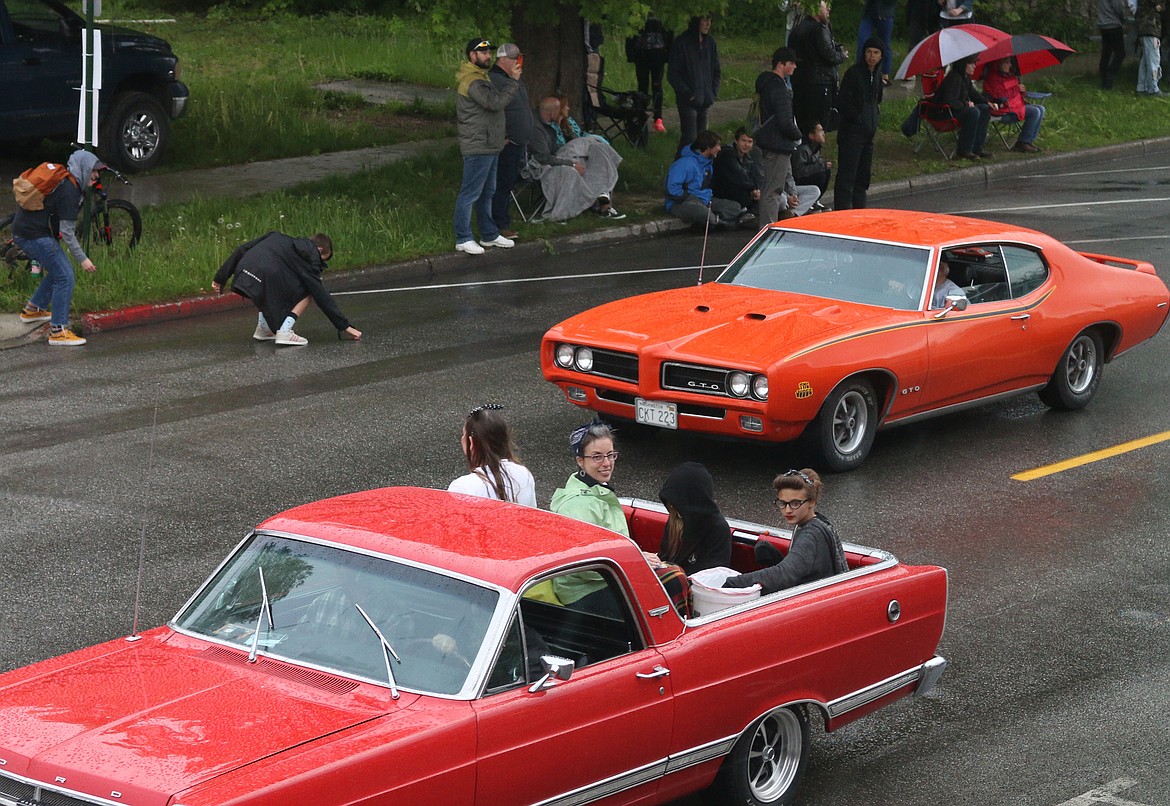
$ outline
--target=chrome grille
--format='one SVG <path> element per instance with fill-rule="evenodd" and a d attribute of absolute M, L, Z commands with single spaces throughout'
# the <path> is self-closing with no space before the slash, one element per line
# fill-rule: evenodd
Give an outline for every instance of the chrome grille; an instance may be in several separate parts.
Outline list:
<path fill-rule="evenodd" d="M 662 369 L 661 388 L 701 394 L 715 395 L 729 397 L 727 389 L 727 377 L 731 370 L 685 364 L 664 363 Z"/>
<path fill-rule="evenodd" d="M 0 774 L 0 805 L 7 806 L 94 806 L 94 804 L 107 804 L 111 801 L 99 799 L 93 799 L 72 795 Z"/>
<path fill-rule="evenodd" d="M 631 383 L 638 383 L 638 359 L 636 355 L 600 349 L 592 348 L 594 364 L 591 374 L 602 376 Z"/>

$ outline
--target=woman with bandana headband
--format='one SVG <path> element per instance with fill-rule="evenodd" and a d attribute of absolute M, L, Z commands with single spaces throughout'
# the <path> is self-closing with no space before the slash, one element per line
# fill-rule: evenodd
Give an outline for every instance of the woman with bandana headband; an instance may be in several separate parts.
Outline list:
<path fill-rule="evenodd" d="M 503 406 L 499 404 L 485 404 L 475 408 L 466 416 L 460 442 L 470 473 L 456 479 L 447 487 L 450 492 L 509 501 L 532 507 L 537 507 L 534 479 L 530 471 L 520 464 L 507 422 L 501 413 Z"/>
<path fill-rule="evenodd" d="M 773 482 L 776 493 L 774 504 L 794 531 L 787 555 L 783 557 L 770 543 L 758 542 L 756 546 L 756 560 L 765 567 L 760 570 L 728 578 L 722 585 L 726 588 L 743 588 L 759 583 L 764 595 L 848 571 L 840 539 L 828 519 L 816 512 L 816 506 L 823 484 L 818 474 L 811 468 L 790 470 L 776 477 Z"/>

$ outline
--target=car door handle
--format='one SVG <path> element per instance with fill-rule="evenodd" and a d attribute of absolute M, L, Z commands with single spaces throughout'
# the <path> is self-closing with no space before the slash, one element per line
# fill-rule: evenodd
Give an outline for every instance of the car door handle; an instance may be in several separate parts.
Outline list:
<path fill-rule="evenodd" d="M 1012 321 L 1026 320 L 1030 318 L 1030 314 L 1017 314 L 1019 315 L 1014 315 L 1010 317 Z"/>
<path fill-rule="evenodd" d="M 636 673 L 636 677 L 640 679 L 652 679 L 660 677 L 669 676 L 670 670 L 660 665 L 656 665 L 651 673 Z"/>

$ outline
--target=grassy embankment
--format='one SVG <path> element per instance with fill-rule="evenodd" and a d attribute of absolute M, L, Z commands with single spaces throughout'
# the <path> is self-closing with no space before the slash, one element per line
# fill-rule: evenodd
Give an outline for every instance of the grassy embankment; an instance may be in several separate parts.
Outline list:
<path fill-rule="evenodd" d="M 352 76 L 447 86 L 458 63 L 458 45 L 428 34 L 421 23 L 341 16 L 312 19 L 223 20 L 182 17 L 178 25 L 143 26 L 169 39 L 180 56 L 192 99 L 187 116 L 175 123 L 172 149 L 164 170 L 171 171 L 453 136 L 453 108 L 420 105 L 367 105 L 359 97 L 315 90 L 314 83 Z M 334 269 L 390 262 L 451 249 L 450 216 L 461 172 L 456 150 L 437 149 L 434 155 L 348 177 L 319 181 L 286 191 L 245 198 L 218 198 L 146 209 L 143 244 L 130 255 L 95 255 L 100 273 L 79 279 L 74 305 L 79 312 L 175 298 L 205 292 L 216 268 L 236 244 L 274 228 L 292 233 L 329 232 L 339 244 Z M 1100 92 L 1095 75 L 1095 53 L 1028 77 L 1029 88 L 1053 92 L 1040 142 L 1051 153 L 1161 135 L 1165 102 L 1137 98 L 1129 91 Z M 897 83 L 888 92 L 876 152 L 875 181 L 957 169 L 926 148 L 916 155 L 897 127 L 914 103 L 913 94 Z M 632 220 L 658 215 L 661 179 L 674 151 L 674 135 L 654 136 L 645 152 L 617 144 L 625 159 L 617 192 L 620 207 Z M 775 42 L 762 36 L 719 38 L 724 67 L 723 98 L 747 97 Z M 634 86 L 632 71 L 616 38 L 606 43 L 608 83 L 616 87 Z M 526 239 L 604 226 L 597 218 L 584 216 L 565 225 L 546 224 L 525 229 Z M 32 285 L 0 290 L 5 309 L 13 310 Z M 988 140 L 1000 160 L 1028 159 Z M 1117 84 L 1132 87 L 1133 61 Z M 1157 114 L 1134 114 L 1142 106 Z"/>

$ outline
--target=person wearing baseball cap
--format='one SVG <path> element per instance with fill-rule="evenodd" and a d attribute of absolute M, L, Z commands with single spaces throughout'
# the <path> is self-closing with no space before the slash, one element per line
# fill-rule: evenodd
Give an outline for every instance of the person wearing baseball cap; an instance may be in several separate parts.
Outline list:
<path fill-rule="evenodd" d="M 505 143 L 499 155 L 496 188 L 492 201 L 492 219 L 505 238 L 512 239 L 518 235 L 511 225 L 512 192 L 519 183 L 528 144 L 532 136 L 534 126 L 529 97 L 524 83 L 520 80 L 516 94 L 505 108 Z M 504 43 L 496 50 L 496 65 L 489 70 L 489 79 L 496 88 L 502 91 L 510 80 L 511 70 L 523 67 L 523 54 L 519 46 L 513 43 Z"/>
<path fill-rule="evenodd" d="M 487 38 L 469 39 L 466 50 L 467 59 L 457 70 L 456 104 L 458 139 L 463 160 L 463 180 L 455 203 L 454 220 L 456 251 L 472 255 L 483 254 L 487 247 L 512 248 L 515 242 L 500 234 L 499 228 L 492 218 L 492 201 L 495 193 L 498 159 L 505 142 L 505 108 L 519 90 L 520 65 L 514 62 L 506 74 L 502 88 L 495 86 L 488 76 L 493 47 Z M 471 219 L 473 207 L 476 213 L 480 235 L 478 244 L 473 236 Z"/>

